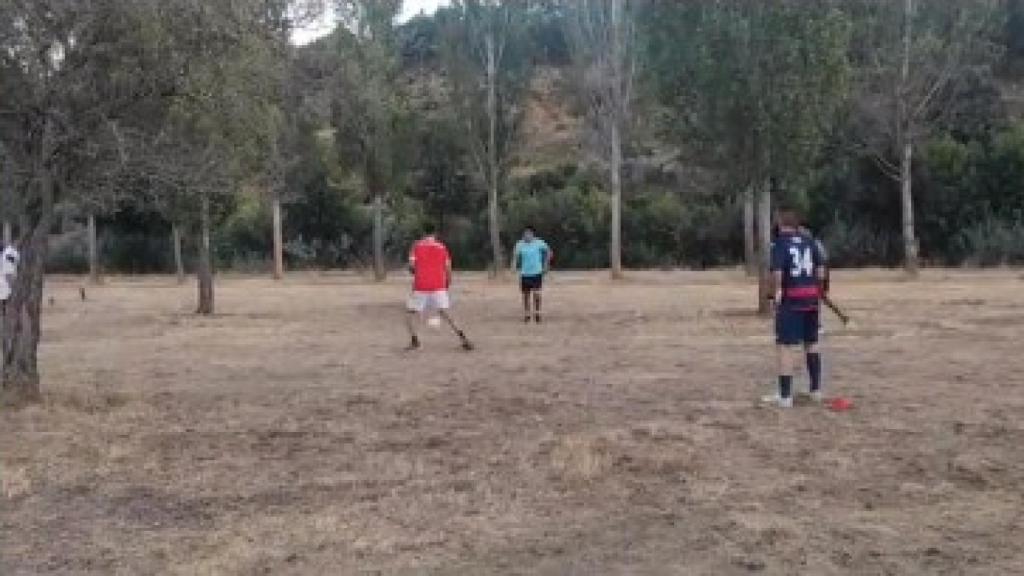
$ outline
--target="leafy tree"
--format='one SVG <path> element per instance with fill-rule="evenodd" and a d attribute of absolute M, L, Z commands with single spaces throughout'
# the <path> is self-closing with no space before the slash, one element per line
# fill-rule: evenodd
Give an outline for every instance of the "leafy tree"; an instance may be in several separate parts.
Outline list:
<path fill-rule="evenodd" d="M 843 13 L 826 3 L 810 6 L 798 1 L 727 1 L 712 3 L 655 4 L 643 17 L 648 76 L 662 105 L 670 111 L 667 138 L 692 151 L 706 164 L 726 174 L 729 187 L 743 190 L 745 253 L 749 266 L 754 250 L 754 190 L 758 191 L 757 226 L 760 260 L 759 310 L 767 311 L 766 293 L 772 194 L 806 181 L 823 146 L 825 134 L 846 99 L 849 71 L 847 60 L 849 21 Z"/>
<path fill-rule="evenodd" d="M 636 28 L 634 22 L 636 0 L 583 0 L 570 8 L 569 24 L 572 52 L 577 68 L 576 72 L 581 96 L 586 105 L 587 117 L 596 137 L 593 141 L 608 164 L 611 194 L 610 267 L 613 278 L 622 277 L 622 173 L 624 132 L 630 119 L 635 67 Z"/>
<path fill-rule="evenodd" d="M 12 401 L 39 398 L 39 377 L 37 361 L 44 266 L 48 236 L 58 207 L 75 201 L 81 190 L 72 186 L 69 175 L 91 160 L 87 143 L 102 142 L 112 123 L 147 103 L 174 92 L 183 61 L 170 52 L 162 26 L 164 17 L 182 7 L 150 0 L 41 0 L 33 2 L 0 1 L 0 145 L 17 180 L 10 188 L 16 191 L 11 206 L 16 218 L 22 262 L 4 317 L 3 344 L 3 392 Z"/>
<path fill-rule="evenodd" d="M 507 171 L 522 110 L 521 101 L 529 79 L 529 56 L 524 43 L 529 2 L 501 2 L 486 0 L 467 0 L 455 3 L 454 9 L 445 12 L 442 61 L 451 93 L 451 102 L 456 117 L 460 118 L 475 174 L 487 189 L 488 207 L 488 223 L 493 271 L 496 275 L 503 270 L 503 251 L 501 241 L 499 196 L 503 178 Z"/>
<path fill-rule="evenodd" d="M 399 188 L 405 162 L 408 157 L 403 147 L 408 143 L 408 115 L 406 101 L 399 87 L 400 66 L 394 21 L 401 8 L 401 0 L 340 0 L 338 8 L 344 27 L 335 34 L 336 63 L 331 120 L 341 161 L 360 174 L 373 205 L 373 267 L 376 280 L 383 281 L 386 275 L 385 248 L 385 205 L 389 192 L 394 200 L 394 189 Z"/>
<path fill-rule="evenodd" d="M 882 172 L 899 183 L 904 266 L 909 274 L 916 274 L 919 266 L 919 244 L 916 232 L 912 167 L 915 146 L 952 108 L 956 91 L 950 88 L 973 69 L 992 65 L 996 61 L 998 18 L 1006 13 L 997 9 L 997 0 L 976 0 L 931 2 L 872 0 L 860 0 L 846 6 L 857 25 L 853 53 L 860 77 L 858 96 L 855 101 L 861 130 L 855 140 L 875 161 Z"/>

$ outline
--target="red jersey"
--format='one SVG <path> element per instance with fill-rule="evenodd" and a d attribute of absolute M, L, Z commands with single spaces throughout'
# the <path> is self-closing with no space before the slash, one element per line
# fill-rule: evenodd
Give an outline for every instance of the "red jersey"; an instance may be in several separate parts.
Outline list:
<path fill-rule="evenodd" d="M 410 253 L 409 259 L 414 271 L 414 279 L 413 290 L 417 292 L 433 292 L 447 290 L 448 286 L 448 267 L 450 260 L 450 255 L 445 245 L 432 237 L 426 237 L 415 243 Z"/>

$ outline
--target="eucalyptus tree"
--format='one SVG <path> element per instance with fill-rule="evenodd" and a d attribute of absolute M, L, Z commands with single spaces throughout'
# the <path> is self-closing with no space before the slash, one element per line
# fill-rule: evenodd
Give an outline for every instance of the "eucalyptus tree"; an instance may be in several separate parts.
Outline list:
<path fill-rule="evenodd" d="M 847 100 L 850 72 L 848 57 L 850 23 L 847 15 L 830 2 L 811 5 L 794 0 L 725 0 L 713 3 L 654 4 L 644 15 L 645 54 L 649 67 L 647 76 L 672 119 L 670 136 L 685 148 L 701 150 L 709 164 L 728 175 L 730 183 L 743 191 L 746 258 L 758 253 L 759 286 L 758 309 L 767 312 L 767 272 L 771 238 L 772 196 L 806 181 L 820 152 L 826 132 Z"/>
<path fill-rule="evenodd" d="M 637 39 L 635 17 L 639 2 L 635 0 L 581 0 L 575 3 L 567 3 L 569 35 L 581 99 L 585 104 L 586 114 L 592 133 L 592 140 L 601 156 L 607 160 L 611 195 L 611 220 L 609 250 L 610 269 L 613 278 L 622 277 L 622 182 L 623 144 L 631 117 L 631 107 L 637 59 L 636 52 Z"/>
<path fill-rule="evenodd" d="M 1000 0 L 899 0 L 854 0 L 843 5 L 856 24 L 852 54 L 858 73 L 858 93 L 855 101 L 856 131 L 852 136 L 861 150 L 873 159 L 880 171 L 899 185 L 903 258 L 906 271 L 913 276 L 918 273 L 920 250 L 916 232 L 912 169 L 915 146 L 952 110 L 957 91 L 952 88 L 968 74 L 990 67 L 998 60 L 1000 27 L 1008 12 Z"/>
<path fill-rule="evenodd" d="M 531 69 L 531 54 L 526 43 L 527 24 L 532 2 L 500 2 L 493 0 L 465 0 L 454 3 L 452 8 L 443 12 L 441 60 L 450 91 L 452 111 L 462 129 L 472 162 L 473 172 L 487 190 L 488 225 L 493 273 L 498 274 L 504 269 L 501 239 L 500 190 L 512 157 L 523 108 L 522 100 L 529 84 Z"/>

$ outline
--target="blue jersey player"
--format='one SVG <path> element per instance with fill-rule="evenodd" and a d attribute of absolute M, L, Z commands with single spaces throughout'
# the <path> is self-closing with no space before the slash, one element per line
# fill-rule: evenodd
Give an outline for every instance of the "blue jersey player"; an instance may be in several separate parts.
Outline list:
<path fill-rule="evenodd" d="M 779 214 L 779 233 L 772 246 L 771 262 L 776 308 L 776 339 L 779 357 L 779 390 L 777 401 L 780 407 L 787 408 L 793 405 L 792 388 L 794 361 L 801 346 L 806 354 L 806 362 L 809 375 L 811 396 L 816 401 L 821 401 L 821 357 L 818 348 L 819 326 L 819 306 L 823 293 L 823 281 L 825 277 L 824 257 L 819 242 L 799 228 L 799 219 L 794 211 L 782 210 Z"/>
<path fill-rule="evenodd" d="M 532 316 L 536 323 L 543 321 L 541 316 L 542 292 L 544 274 L 550 269 L 553 256 L 553 252 L 546 242 L 538 237 L 532 226 L 526 226 L 523 232 L 522 239 L 516 243 L 511 260 L 512 271 L 520 273 L 520 285 L 523 299 L 524 313 L 524 321 L 528 323 Z M 533 307 L 531 311 L 531 296 Z"/>

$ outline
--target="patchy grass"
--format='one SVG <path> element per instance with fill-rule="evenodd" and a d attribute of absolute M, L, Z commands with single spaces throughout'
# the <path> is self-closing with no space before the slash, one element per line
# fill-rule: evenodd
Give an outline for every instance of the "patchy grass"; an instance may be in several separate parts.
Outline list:
<path fill-rule="evenodd" d="M 1019 541 L 1024 515 L 1024 390 L 1021 386 L 1024 301 L 1017 272 L 931 271 L 915 284 L 885 272 L 838 273 L 834 297 L 855 317 L 853 329 L 827 319 L 826 370 L 830 392 L 854 398 L 855 410 L 839 414 L 808 405 L 780 414 L 755 402 L 772 388 L 771 323 L 744 312 L 754 303 L 754 286 L 733 272 L 632 274 L 628 281 L 611 285 L 602 274 L 555 273 L 548 284 L 544 325 L 523 325 L 516 286 L 463 275 L 456 284 L 456 312 L 479 349 L 467 355 L 449 333 L 424 328 L 424 350 L 405 355 L 401 307 L 407 285 L 402 278 L 377 286 L 350 275 L 295 275 L 282 282 L 236 276 L 221 279 L 218 316 L 193 317 L 193 288 L 164 279 L 112 278 L 81 303 L 74 278 L 51 280 L 43 343 L 44 403 L 0 414 L 0 570 L 1 574 L 565 574 L 569 573 L 698 574 L 1010 574 L 1024 564 Z"/>

